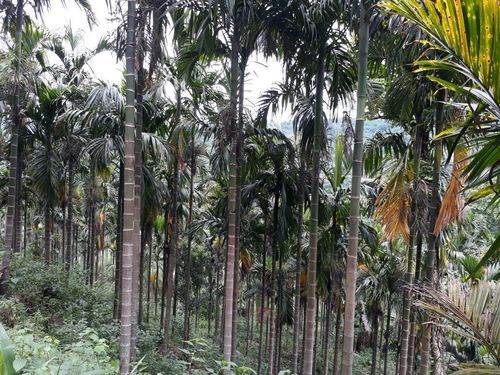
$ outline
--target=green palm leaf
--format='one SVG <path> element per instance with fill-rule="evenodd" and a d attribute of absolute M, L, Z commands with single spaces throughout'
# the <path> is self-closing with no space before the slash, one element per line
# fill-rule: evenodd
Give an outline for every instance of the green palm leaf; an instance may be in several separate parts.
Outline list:
<path fill-rule="evenodd" d="M 464 1 L 442 0 L 388 0 L 383 2 L 381 6 L 402 16 L 419 26 L 432 40 L 426 42 L 432 48 L 442 52 L 449 57 L 441 60 L 421 60 L 416 63 L 420 67 L 417 71 L 440 70 L 452 71 L 461 74 L 469 84 L 461 87 L 448 81 L 439 79 L 439 83 L 452 90 L 470 95 L 478 101 L 487 105 L 490 111 L 495 117 L 500 118 L 500 62 L 500 8 L 496 0 L 474 0 Z"/>

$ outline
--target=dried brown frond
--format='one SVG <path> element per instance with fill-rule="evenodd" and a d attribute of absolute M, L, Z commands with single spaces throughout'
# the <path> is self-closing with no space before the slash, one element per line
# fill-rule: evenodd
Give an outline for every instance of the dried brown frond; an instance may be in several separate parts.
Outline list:
<path fill-rule="evenodd" d="M 407 244 L 410 237 L 409 218 L 409 214 L 411 203 L 411 196 L 409 188 L 409 181 L 408 171 L 401 167 L 389 180 L 384 188 L 377 198 L 375 203 L 374 218 L 379 221 L 383 229 L 383 238 L 394 241 L 401 236 Z"/>
<path fill-rule="evenodd" d="M 463 171 L 467 164 L 467 148 L 463 145 L 458 145 L 455 150 L 454 155 L 454 163 L 451 178 L 443 199 L 439 213 L 434 229 L 434 235 L 439 235 L 445 227 L 454 221 L 461 221 L 463 217 L 464 200 L 461 191 L 463 189 L 464 183 Z"/>

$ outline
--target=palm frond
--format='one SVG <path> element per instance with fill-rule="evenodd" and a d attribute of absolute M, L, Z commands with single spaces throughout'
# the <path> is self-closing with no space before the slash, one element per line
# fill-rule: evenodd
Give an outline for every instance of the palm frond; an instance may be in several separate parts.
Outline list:
<path fill-rule="evenodd" d="M 461 220 L 464 206 L 464 200 L 461 192 L 464 185 L 464 180 L 463 171 L 467 163 L 467 150 L 464 145 L 460 145 L 455 148 L 453 169 L 450 182 L 443 198 L 438 217 L 434 229 L 434 233 L 436 236 L 440 234 L 444 228 L 452 222 L 457 220 Z"/>

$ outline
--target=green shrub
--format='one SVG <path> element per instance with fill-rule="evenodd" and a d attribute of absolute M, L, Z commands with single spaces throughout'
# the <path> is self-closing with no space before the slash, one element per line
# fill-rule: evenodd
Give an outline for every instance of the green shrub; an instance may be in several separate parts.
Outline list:
<path fill-rule="evenodd" d="M 85 273 L 73 269 L 69 275 L 65 273 L 59 265 L 45 265 L 42 261 L 30 258 L 14 257 L 13 262 L 9 293 L 10 297 L 23 304 L 27 313 L 32 316 L 39 312 L 45 319 L 44 323 L 47 330 L 56 332 L 66 325 L 75 325 L 79 322 L 85 322 L 85 325 L 96 329 L 110 322 L 112 303 L 112 287 L 109 283 L 105 284 L 96 284 L 92 287 L 85 284 Z M 67 334 L 63 329 L 62 333 Z M 111 333 L 115 333 L 113 328 Z"/>
<path fill-rule="evenodd" d="M 111 358 L 111 352 L 106 339 L 99 338 L 94 330 L 88 328 L 80 332 L 78 340 L 71 344 L 64 345 L 56 338 L 49 336 L 41 337 L 27 327 L 19 330 L 11 330 L 10 334 L 15 352 L 15 364 L 16 370 L 26 374 L 75 374 L 93 371 L 100 374 L 115 374 L 117 370 L 118 362 Z"/>

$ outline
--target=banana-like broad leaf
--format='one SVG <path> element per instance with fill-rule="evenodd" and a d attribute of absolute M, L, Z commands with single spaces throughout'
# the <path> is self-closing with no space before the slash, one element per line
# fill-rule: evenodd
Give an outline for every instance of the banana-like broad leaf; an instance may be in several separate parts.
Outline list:
<path fill-rule="evenodd" d="M 0 374 L 7 375 L 14 375 L 17 373 L 14 368 L 15 355 L 13 350 L 13 346 L 2 324 L 0 322 Z"/>

